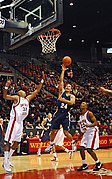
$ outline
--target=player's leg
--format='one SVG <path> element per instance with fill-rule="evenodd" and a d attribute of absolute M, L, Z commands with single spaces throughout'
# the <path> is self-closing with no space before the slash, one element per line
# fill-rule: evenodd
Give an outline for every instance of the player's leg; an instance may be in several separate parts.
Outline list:
<path fill-rule="evenodd" d="M 56 146 L 57 146 L 62 150 L 63 150 L 69 154 L 69 158 L 71 159 L 73 155 L 73 152 L 63 146 L 64 140 L 65 134 L 64 136 L 63 128 L 62 128 L 57 132 L 54 142 Z"/>
<path fill-rule="evenodd" d="M 103 164 L 100 162 L 96 154 L 93 149 L 95 149 L 99 148 L 99 136 L 98 131 L 95 131 L 91 132 L 90 136 L 88 133 L 87 140 L 87 151 L 91 156 L 95 162 L 95 164 L 96 164 L 94 169 L 92 170 L 95 171 L 99 171 Z"/>
<path fill-rule="evenodd" d="M 10 149 L 10 145 L 12 145 L 8 142 L 4 142 L 4 163 L 7 163 L 8 161 L 8 157 Z"/>
<path fill-rule="evenodd" d="M 72 151 L 76 151 L 77 149 L 75 142 L 73 139 L 72 135 L 66 130 L 64 130 L 64 133 L 67 138 L 71 141 L 72 147 Z"/>
<path fill-rule="evenodd" d="M 69 118 L 68 117 L 64 117 L 66 118 L 62 120 L 63 131 L 65 136 L 71 141 L 72 147 L 72 151 L 76 151 L 77 148 L 76 147 L 75 141 L 73 139 L 72 135 L 68 132 L 69 128 Z"/>
<path fill-rule="evenodd" d="M 94 153 L 94 149 L 100 148 L 99 147 L 99 134 L 97 128 L 96 130 L 91 132 L 91 133 L 87 135 L 87 144 L 86 149 L 87 147 L 87 151 L 91 156 L 95 162 L 95 164 L 96 164 L 94 169 L 92 170 L 95 171 L 99 171 L 103 164 L 100 162 L 95 152 Z"/>
<path fill-rule="evenodd" d="M 85 147 L 81 146 L 80 149 L 80 154 L 82 161 L 82 166 L 76 170 L 80 171 L 88 169 L 88 166 L 85 159 Z"/>
<path fill-rule="evenodd" d="M 96 154 L 92 149 L 88 148 L 87 147 L 87 151 L 91 156 L 95 162 L 96 164 L 94 169 L 92 170 L 95 171 L 99 171 L 101 168 L 103 164 L 100 162 Z"/>
<path fill-rule="evenodd" d="M 50 134 L 50 142 L 49 146 L 45 149 L 46 152 L 50 152 L 52 149 L 54 145 L 54 140 L 57 133 L 57 129 L 52 129 L 51 133 Z"/>
<path fill-rule="evenodd" d="M 51 161 L 56 161 L 57 163 L 58 159 L 56 151 L 55 144 L 52 149 L 53 158 L 51 158 Z"/>
<path fill-rule="evenodd" d="M 5 170 L 7 173 L 11 173 L 12 171 L 10 167 L 10 165 L 8 159 L 10 148 L 10 143 L 8 142 L 4 142 L 4 158 L 3 165 L 2 165 Z"/>
<path fill-rule="evenodd" d="M 62 145 L 63 146 L 57 145 L 58 147 L 59 148 L 69 154 L 69 158 L 71 159 L 73 155 L 73 151 L 71 150 L 70 150 Z"/>
<path fill-rule="evenodd" d="M 11 158 L 16 149 L 21 141 L 22 134 L 23 128 L 24 127 L 20 124 L 15 124 L 14 127 L 11 137 L 10 142 L 11 140 L 11 144 L 13 140 L 13 144 L 11 148 L 10 149 L 8 157 L 8 161 L 10 165 L 10 166 L 14 166 L 13 165 L 11 161 Z"/>
<path fill-rule="evenodd" d="M 81 141 L 80 148 L 80 154 L 82 161 L 82 166 L 77 169 L 79 171 L 85 170 L 88 169 L 88 166 L 86 162 L 85 150 L 87 141 L 87 139 L 85 135 L 83 135 L 83 137 Z"/>
<path fill-rule="evenodd" d="M 57 133 L 57 129 L 52 129 L 51 133 L 50 134 L 50 141 L 53 142 Z"/>
<path fill-rule="evenodd" d="M 8 156 L 9 163 L 12 168 L 13 166 L 13 164 L 11 162 L 11 158 L 14 152 L 18 146 L 19 144 L 19 142 L 14 141 L 14 142 L 11 148 L 10 149 Z"/>
<path fill-rule="evenodd" d="M 9 152 L 10 150 L 10 146 L 12 142 L 10 139 L 11 137 L 10 138 L 11 134 L 11 130 L 12 124 L 13 121 L 9 121 L 7 129 L 5 135 L 5 137 L 4 142 L 5 140 L 4 145 L 4 157 L 3 166 L 2 164 L 3 168 L 7 171 L 5 172 L 11 173 L 12 171 L 10 167 L 10 165 L 8 161 Z"/>
<path fill-rule="evenodd" d="M 50 134 L 50 142 L 49 146 L 45 149 L 46 152 L 50 152 L 54 145 L 54 140 L 58 130 L 60 129 L 60 118 L 58 117 L 60 117 L 58 113 L 57 113 L 53 119 L 52 122 L 52 124 L 51 129 L 52 127 Z"/>
<path fill-rule="evenodd" d="M 39 156 L 41 156 L 41 150 L 43 142 L 41 142 L 38 149 L 37 154 Z"/>

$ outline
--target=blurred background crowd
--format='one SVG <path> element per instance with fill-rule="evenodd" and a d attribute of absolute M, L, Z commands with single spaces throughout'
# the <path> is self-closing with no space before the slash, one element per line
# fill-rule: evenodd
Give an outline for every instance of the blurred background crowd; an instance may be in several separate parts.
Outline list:
<path fill-rule="evenodd" d="M 11 107 L 11 102 L 3 99 L 3 88 L 7 79 L 11 79 L 12 83 L 8 91 L 9 94 L 16 94 L 19 89 L 24 89 L 28 95 L 35 89 L 36 85 L 40 82 L 41 78 L 41 72 L 44 71 L 45 73 L 45 81 L 42 89 L 38 96 L 30 103 L 30 111 L 28 116 L 24 122 L 24 127 L 22 139 L 20 146 L 19 153 L 27 153 L 27 138 L 40 138 L 41 132 L 42 132 L 42 128 L 41 124 L 43 119 L 46 118 L 49 112 L 53 114 L 56 110 L 57 103 L 58 89 L 59 80 L 61 68 L 61 63 L 56 63 L 56 60 L 53 60 L 52 63 L 48 63 L 45 61 L 34 59 L 30 61 L 26 59 L 11 59 L 13 58 L 7 60 L 5 64 L 0 63 L 0 71 L 1 75 L 0 80 L 0 116 L 1 136 L 4 136 L 9 120 L 10 109 Z M 108 96 L 101 94 L 99 90 L 100 85 L 112 90 L 112 76 L 110 68 L 105 68 L 105 65 L 97 64 L 97 69 L 95 65 L 84 65 L 77 63 L 73 63 L 66 72 L 64 82 L 66 85 L 69 81 L 73 87 L 73 93 L 76 97 L 76 103 L 71 111 L 70 120 L 70 133 L 75 136 L 79 129 L 78 123 L 80 112 L 80 102 L 85 101 L 89 104 L 89 109 L 92 111 L 99 122 L 99 135 L 112 135 L 112 98 Z M 3 154 L 3 146 L 1 145 L 0 153 Z"/>

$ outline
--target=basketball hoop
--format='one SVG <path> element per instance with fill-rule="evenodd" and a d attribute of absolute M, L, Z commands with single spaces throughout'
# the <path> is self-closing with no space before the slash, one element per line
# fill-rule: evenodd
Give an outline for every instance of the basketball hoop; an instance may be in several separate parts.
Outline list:
<path fill-rule="evenodd" d="M 52 29 L 51 29 L 48 31 L 37 37 L 37 38 L 40 42 L 42 46 L 42 51 L 44 54 L 53 53 L 56 51 L 56 43 L 61 34 L 60 30 L 54 28 Z"/>

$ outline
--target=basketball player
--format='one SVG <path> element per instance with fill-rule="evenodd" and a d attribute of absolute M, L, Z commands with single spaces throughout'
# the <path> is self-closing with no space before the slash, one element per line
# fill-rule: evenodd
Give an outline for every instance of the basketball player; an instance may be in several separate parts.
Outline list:
<path fill-rule="evenodd" d="M 50 140 L 50 136 L 49 136 L 51 129 L 52 115 L 51 113 L 48 113 L 47 117 L 43 120 L 41 126 L 42 124 L 42 128 L 43 130 L 41 136 L 41 141 L 40 145 L 38 149 L 38 152 L 37 153 L 39 157 L 41 154 L 41 152 L 42 144 L 48 140 Z"/>
<path fill-rule="evenodd" d="M 70 150 L 64 147 L 63 144 L 65 136 L 63 131 L 62 124 L 60 127 L 60 131 L 59 129 L 55 137 L 54 142 L 55 145 L 52 149 L 53 157 L 51 160 L 52 161 L 56 161 L 57 163 L 58 159 L 56 152 L 55 146 L 56 146 L 60 148 L 62 150 L 63 150 L 69 154 L 69 158 L 71 159 L 73 155 L 73 152 Z"/>
<path fill-rule="evenodd" d="M 103 94 L 112 95 L 112 90 L 107 89 L 103 87 L 100 87 L 100 90 Z"/>
<path fill-rule="evenodd" d="M 99 171 L 103 164 L 99 161 L 97 156 L 95 152 L 94 153 L 94 149 L 100 148 L 99 147 L 99 134 L 98 129 L 97 125 L 98 127 L 98 122 L 95 117 L 91 111 L 87 110 L 87 104 L 86 102 L 82 102 L 80 106 L 81 112 L 81 114 L 79 118 L 80 131 L 81 131 L 80 135 L 76 140 L 77 142 L 82 135 L 82 137 L 80 147 L 80 153 L 82 160 L 82 166 L 76 170 L 80 171 L 88 169 L 88 166 L 85 159 L 85 148 L 87 151 L 91 156 L 95 162 L 96 164 L 94 169 L 92 170 L 95 171 Z"/>
<path fill-rule="evenodd" d="M 11 162 L 10 164 L 10 159 L 12 155 L 17 147 L 21 140 L 23 127 L 23 120 L 28 116 L 29 110 L 29 102 L 36 97 L 36 96 L 40 91 L 42 87 L 44 80 L 42 79 L 40 83 L 37 87 L 35 91 L 30 94 L 31 95 L 26 96 L 26 92 L 22 90 L 19 90 L 17 94 L 18 95 L 12 95 L 12 96 L 7 94 L 8 89 L 11 83 L 11 81 L 7 81 L 5 87 L 3 91 L 3 95 L 4 99 L 8 100 L 12 100 L 13 101 L 12 108 L 10 114 L 10 121 L 9 121 L 5 136 L 4 154 L 4 158 L 3 167 L 8 173 L 12 172 L 10 166 L 10 165 L 12 166 Z M 12 147 L 9 146 L 12 144 Z M 44 78 L 44 73 L 43 76 Z"/>
<path fill-rule="evenodd" d="M 50 135 L 50 145 L 44 150 L 47 152 L 51 151 L 52 147 L 53 149 L 54 143 L 54 139 L 56 135 L 57 130 L 61 129 L 60 128 L 60 124 L 62 124 L 63 130 L 66 137 L 71 141 L 72 145 L 72 149 L 74 152 L 74 148 L 76 148 L 75 144 L 75 140 L 74 142 L 72 135 L 68 132 L 69 126 L 69 115 L 68 113 L 75 103 L 75 97 L 72 93 L 71 95 L 72 90 L 72 86 L 69 84 L 66 85 L 65 90 L 64 87 L 64 76 L 65 72 L 67 69 L 64 65 L 63 63 L 62 66 L 62 71 L 60 76 L 59 89 L 58 103 L 58 107 L 56 108 L 58 108 L 53 118 L 52 125 L 52 129 Z"/>

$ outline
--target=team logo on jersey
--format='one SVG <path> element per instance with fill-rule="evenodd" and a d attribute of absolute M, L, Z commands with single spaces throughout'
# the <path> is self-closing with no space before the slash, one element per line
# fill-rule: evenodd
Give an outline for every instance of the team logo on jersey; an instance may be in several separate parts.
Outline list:
<path fill-rule="evenodd" d="M 102 168 L 98 171 L 93 171 L 92 169 L 84 171 L 90 174 L 94 175 L 107 176 L 112 176 L 112 170 L 107 169 L 103 168 Z"/>

